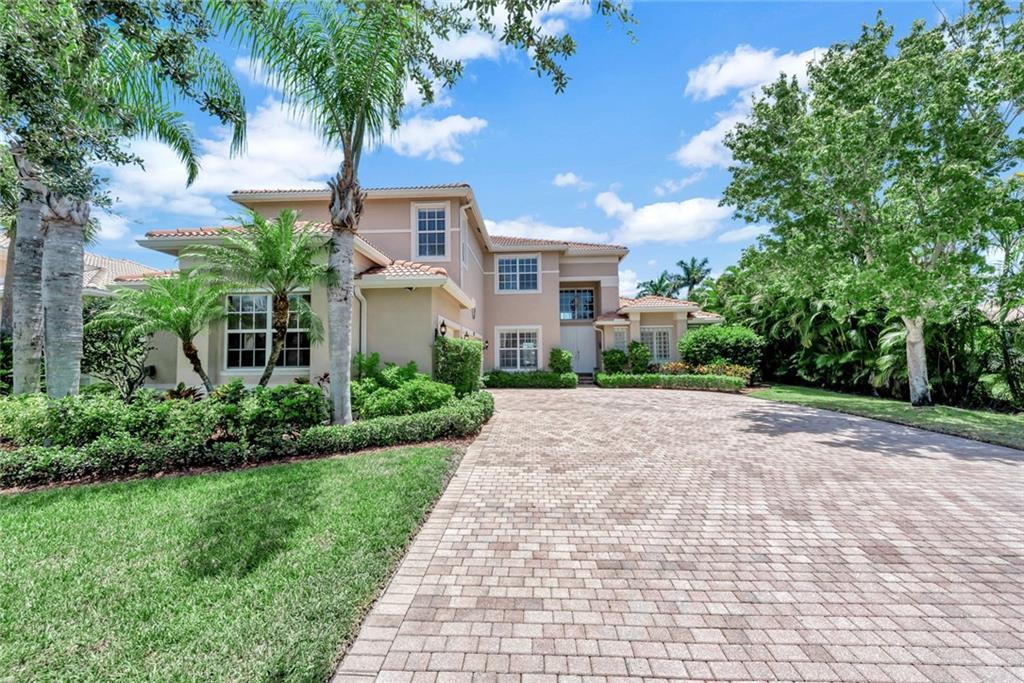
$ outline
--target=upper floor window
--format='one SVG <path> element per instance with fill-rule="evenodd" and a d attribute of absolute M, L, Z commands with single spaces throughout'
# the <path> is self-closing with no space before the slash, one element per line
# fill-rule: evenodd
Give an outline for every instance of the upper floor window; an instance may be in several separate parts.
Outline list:
<path fill-rule="evenodd" d="M 527 291 L 534 292 L 539 291 L 540 286 L 539 273 L 539 256 L 525 256 L 497 257 L 497 288 L 499 292 L 522 292 Z"/>
<path fill-rule="evenodd" d="M 592 320 L 594 316 L 594 289 L 562 289 L 560 293 L 560 319 L 565 320 Z"/>
<path fill-rule="evenodd" d="M 445 205 L 416 205 L 414 210 L 415 222 L 415 253 L 417 258 L 436 259 L 444 259 L 447 255 L 447 213 Z"/>

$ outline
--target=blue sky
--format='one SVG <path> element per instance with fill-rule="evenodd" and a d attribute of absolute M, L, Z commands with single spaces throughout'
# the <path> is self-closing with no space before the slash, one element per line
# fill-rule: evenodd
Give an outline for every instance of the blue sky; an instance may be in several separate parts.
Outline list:
<path fill-rule="evenodd" d="M 631 42 L 624 30 L 569 2 L 541 19 L 552 32 L 567 30 L 577 39 L 579 53 L 566 64 L 572 79 L 566 92 L 556 95 L 549 83 L 529 71 L 527 60 L 476 34 L 444 46 L 450 55 L 466 58 L 466 77 L 429 107 L 409 105 L 403 126 L 363 160 L 360 179 L 367 186 L 470 182 L 493 233 L 618 242 L 632 249 L 622 267 L 623 290 L 689 256 L 708 257 L 716 274 L 736 260 L 762 227 L 740 224 L 717 202 L 728 180 L 728 154 L 719 144 L 722 133 L 743 117 L 750 93 L 781 71 L 800 74 L 806 61 L 834 42 L 855 39 L 863 23 L 873 21 L 879 8 L 902 34 L 917 17 L 933 23 L 939 12 L 931 1 L 897 3 L 635 2 L 636 42 Z M 238 67 L 250 118 L 247 156 L 231 159 L 227 153 L 227 133 L 196 111 L 188 112 L 203 147 L 203 168 L 194 187 L 184 188 L 184 173 L 169 150 L 151 142 L 137 142 L 134 149 L 146 160 L 145 168 L 111 169 L 110 191 L 117 200 L 111 215 L 99 214 L 103 231 L 91 250 L 164 268 L 173 264 L 169 257 L 138 247 L 134 241 L 149 229 L 221 224 L 240 209 L 224 196 L 233 188 L 318 187 L 340 160 L 338 152 L 323 148 L 311 132 L 281 107 L 275 95 L 248 76 L 244 55 L 226 45 L 219 47 L 227 62 Z"/>

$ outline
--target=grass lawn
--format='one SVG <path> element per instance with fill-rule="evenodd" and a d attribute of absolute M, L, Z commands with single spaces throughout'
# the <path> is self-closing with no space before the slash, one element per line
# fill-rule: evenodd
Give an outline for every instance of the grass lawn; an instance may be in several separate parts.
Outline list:
<path fill-rule="evenodd" d="M 330 674 L 341 646 L 352 636 L 366 608 L 390 576 L 411 536 L 443 489 L 455 460 L 452 448 L 415 447 L 342 458 L 290 463 L 234 472 L 63 488 L 0 497 L 0 678 L 7 680 L 258 680 L 323 681 Z"/>
<path fill-rule="evenodd" d="M 751 391 L 751 396 L 874 418 L 886 421 L 1011 447 L 1024 450 L 1024 415 L 1011 415 L 979 410 L 969 410 L 943 406 L 915 408 L 906 402 L 875 398 L 804 387 L 778 385 L 770 388 Z"/>

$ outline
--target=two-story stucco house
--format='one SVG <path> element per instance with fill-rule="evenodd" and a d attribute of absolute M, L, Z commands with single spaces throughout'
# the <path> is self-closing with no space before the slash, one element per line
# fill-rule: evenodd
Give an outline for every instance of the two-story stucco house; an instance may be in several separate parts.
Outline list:
<path fill-rule="evenodd" d="M 379 353 L 383 361 L 416 362 L 422 371 L 430 372 L 434 335 L 478 338 L 485 342 L 484 370 L 501 369 L 516 371 L 543 369 L 553 346 L 573 352 L 575 372 L 587 374 L 598 368 L 601 348 L 626 345 L 634 338 L 649 344 L 658 360 L 674 359 L 676 342 L 689 324 L 714 321 L 689 302 L 648 297 L 637 300 L 619 298 L 618 267 L 628 250 L 622 246 L 490 235 L 469 184 L 368 189 L 356 242 L 353 352 Z M 271 341 L 268 295 L 254 291 L 239 291 L 226 296 L 227 317 L 196 340 L 205 367 L 215 384 L 239 377 L 248 382 L 257 382 Z M 271 217 L 290 207 L 329 233 L 328 190 L 239 190 L 229 196 L 241 206 Z M 273 381 L 286 383 L 297 377 L 318 378 L 329 371 L 328 345 L 311 345 L 305 331 L 296 327 L 289 335 Z M 160 337 L 152 356 L 156 385 L 199 383 L 174 340 Z M 218 238 L 218 227 L 151 230 L 139 244 L 177 257 L 189 245 Z M 314 310 L 327 320 L 327 289 L 315 288 L 307 294 Z M 139 285 L 145 278 L 131 276 L 120 279 L 122 286 Z"/>

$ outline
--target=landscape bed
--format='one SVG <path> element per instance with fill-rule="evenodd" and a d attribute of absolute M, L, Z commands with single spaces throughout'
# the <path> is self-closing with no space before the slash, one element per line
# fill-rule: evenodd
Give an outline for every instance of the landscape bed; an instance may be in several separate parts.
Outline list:
<path fill-rule="evenodd" d="M 390 577 L 411 538 L 444 487 L 459 457 L 451 447 L 434 446 L 405 448 L 334 458 L 280 464 L 241 471 L 60 488 L 0 496 L 0 535 L 5 541 L 0 567 L 0 671 L 15 680 L 326 680 L 367 608 Z"/>
<path fill-rule="evenodd" d="M 701 390 L 738 393 L 747 383 L 741 378 L 717 375 L 683 375 L 661 374 L 614 374 L 598 373 L 596 380 L 597 385 L 603 388 L 645 388 L 687 390 Z"/>

